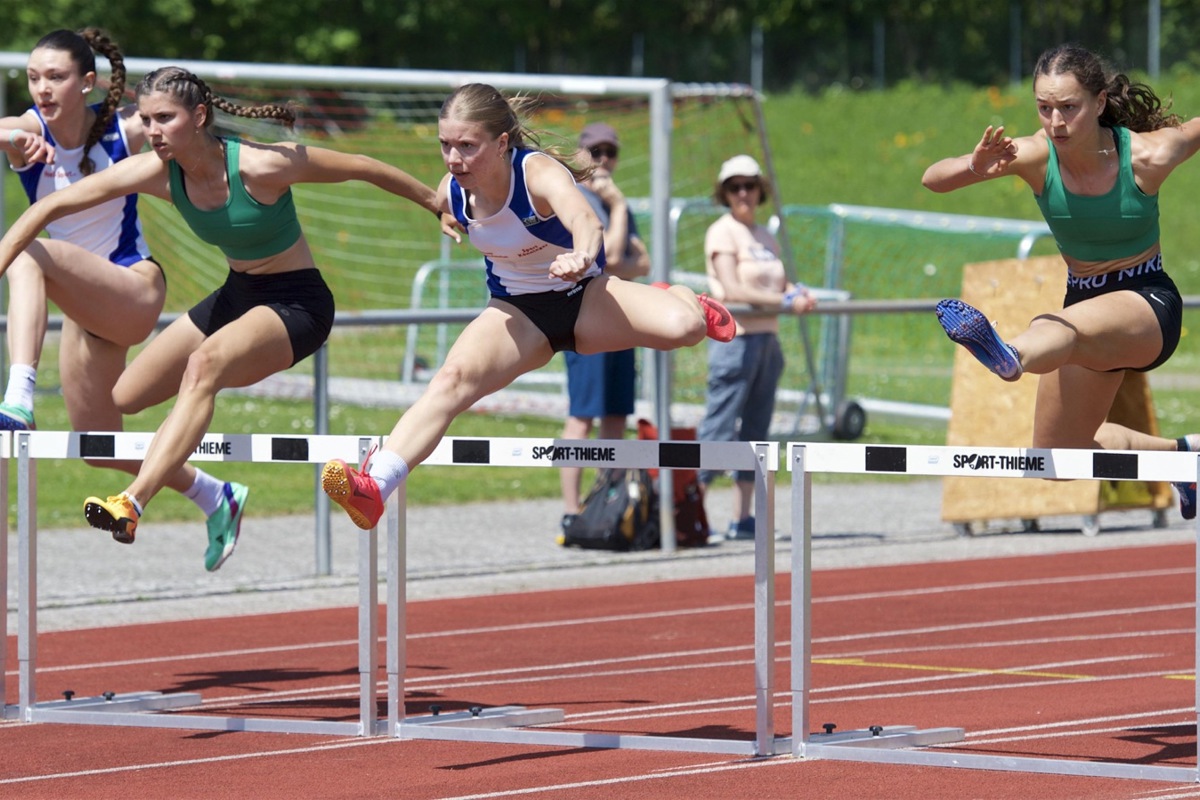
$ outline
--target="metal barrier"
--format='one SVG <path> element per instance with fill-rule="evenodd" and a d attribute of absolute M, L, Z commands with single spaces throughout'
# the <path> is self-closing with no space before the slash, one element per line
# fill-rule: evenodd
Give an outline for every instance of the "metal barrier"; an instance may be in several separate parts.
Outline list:
<path fill-rule="evenodd" d="M 790 740 L 774 735 L 775 607 L 774 474 L 778 466 L 778 446 L 772 443 L 727 443 L 687 441 L 492 439 L 446 438 L 422 466 L 451 465 L 530 467 L 610 467 L 674 469 L 734 469 L 755 471 L 756 528 L 755 533 L 755 670 L 756 728 L 754 741 L 568 732 L 524 727 L 531 725 L 552 725 L 566 718 L 560 709 L 528 709 L 514 705 L 475 712 L 404 718 L 403 706 L 406 659 L 405 519 L 406 505 L 402 491 L 395 505 L 389 505 L 388 542 L 389 557 L 387 603 L 388 732 L 401 739 L 429 739 L 556 746 L 706 752 L 750 756 L 768 756 L 788 752 Z"/>
<path fill-rule="evenodd" d="M 940 728 L 920 731 L 908 726 L 875 726 L 869 731 L 810 733 L 812 584 L 811 545 L 811 482 L 813 473 L 904 475 L 1191 482 L 1200 477 L 1200 454 L 1184 452 L 1128 452 L 1083 450 L 789 443 L 788 464 L 792 474 L 792 727 L 792 752 L 796 757 L 883 763 L 1186 782 L 1196 783 L 1200 778 L 1198 767 L 1169 767 L 1075 759 L 1019 757 L 917 749 L 931 744 L 959 741 L 964 736 L 961 728 Z M 1200 617 L 1198 613 L 1193 664 L 1200 665 Z M 1194 706 L 1200 711 L 1200 682 L 1196 683 Z M 1197 519 L 1197 538 L 1200 543 L 1200 523 Z"/>
<path fill-rule="evenodd" d="M 12 442 L 18 469 L 18 647 L 19 703 L 11 716 L 6 706 L 5 716 L 29 722 L 41 722 L 213 730 L 241 730 L 352 736 L 379 735 L 377 669 L 378 531 L 364 532 L 359 539 L 359 602 L 358 625 L 359 720 L 355 723 L 314 720 L 248 718 L 180 713 L 158 714 L 152 712 L 200 706 L 199 693 L 136 692 L 38 702 L 36 691 L 37 645 L 37 589 L 36 462 L 45 459 L 113 459 L 140 460 L 144 457 L 153 434 L 50 432 L 18 432 Z M 352 436 L 279 436 L 264 434 L 235 435 L 206 434 L 193 460 L 322 464 L 333 457 L 360 462 L 377 439 Z M 7 584 L 0 580 L 0 593 L 7 597 Z M 7 458 L 0 458 L 0 468 L 7 469 Z M 7 433 L 0 443 L 0 447 L 8 442 Z"/>

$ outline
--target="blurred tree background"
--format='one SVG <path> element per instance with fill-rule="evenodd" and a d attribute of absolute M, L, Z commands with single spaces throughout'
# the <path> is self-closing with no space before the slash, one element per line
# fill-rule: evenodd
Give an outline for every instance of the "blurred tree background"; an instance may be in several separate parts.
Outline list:
<path fill-rule="evenodd" d="M 1122 70 L 1170 69 L 1200 66 L 1193 43 L 1200 40 L 1200 4 L 1193 0 L 1009 0 L 987 4 L 976 0 L 635 0 L 461 0 L 452 4 L 419 0 L 112 0 L 98 7 L 94 0 L 0 0 L 0 17 L 8 21 L 0 38 L 0 50 L 25 51 L 53 28 L 97 25 L 109 30 L 128 56 L 427 69 L 665 77 L 686 82 L 744 82 L 772 92 L 801 88 L 815 92 L 832 85 L 858 89 L 881 88 L 908 80 L 986 85 L 1019 81 L 1042 49 L 1068 40 L 1106 53 Z"/>

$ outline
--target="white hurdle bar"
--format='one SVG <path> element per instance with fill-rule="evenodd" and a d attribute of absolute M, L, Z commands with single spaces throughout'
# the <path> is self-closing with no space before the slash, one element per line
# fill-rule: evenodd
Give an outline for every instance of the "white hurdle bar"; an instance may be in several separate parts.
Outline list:
<path fill-rule="evenodd" d="M 143 460 L 153 434 L 127 432 L 105 433 L 44 431 L 17 433 L 14 441 L 18 468 L 18 613 L 19 717 L 22 721 L 211 730 L 229 730 L 375 737 L 385 732 L 378 716 L 378 621 L 378 533 L 374 529 L 359 536 L 359 581 L 358 648 L 360 709 L 358 722 L 256 718 L 175 713 L 157 714 L 147 712 L 200 706 L 199 693 L 162 694 L 157 692 L 137 692 L 39 703 L 36 699 L 37 609 L 36 464 L 39 459 L 102 459 Z M 334 458 L 360 463 L 378 438 L 328 435 L 207 434 L 190 460 L 320 464 Z"/>
<path fill-rule="evenodd" d="M 823 734 L 810 732 L 809 699 L 811 695 L 811 475 L 818 472 L 863 474 L 1191 482 L 1200 478 L 1200 457 L 1197 453 L 929 446 L 898 446 L 814 443 L 788 445 L 788 468 L 792 471 L 793 513 L 792 594 L 792 752 L 796 757 L 1068 775 L 1140 779 L 1196 783 L 1200 778 L 1198 767 L 1171 767 L 1074 759 L 1021 757 L 910 749 L 961 741 L 964 737 L 962 728 L 943 728 L 919 731 L 909 727 L 876 726 L 873 730 Z M 1198 603 L 1196 642 L 1192 665 L 1200 664 L 1200 607 Z M 1200 711 L 1200 681 L 1196 682 L 1194 705 Z M 1197 557 L 1200 561 L 1200 517 L 1197 521 Z M 1200 567 L 1197 563 L 1197 595 L 1200 599 Z"/>
<path fill-rule="evenodd" d="M 445 438 L 422 466 L 453 465 L 459 466 L 564 467 L 745 470 L 755 472 L 756 529 L 755 536 L 755 684 L 756 713 L 755 740 L 713 739 L 533 729 L 529 726 L 558 724 L 566 719 L 560 709 L 531 709 L 509 706 L 403 719 L 404 699 L 406 591 L 404 569 L 406 504 L 402 492 L 389 510 L 388 618 L 388 728 L 390 735 L 403 739 L 426 739 L 550 746 L 718 753 L 747 756 L 768 756 L 789 752 L 790 740 L 775 737 L 773 709 L 775 652 L 774 475 L 778 468 L 778 445 L 774 443 L 619 440 L 557 440 L 522 438 Z"/>

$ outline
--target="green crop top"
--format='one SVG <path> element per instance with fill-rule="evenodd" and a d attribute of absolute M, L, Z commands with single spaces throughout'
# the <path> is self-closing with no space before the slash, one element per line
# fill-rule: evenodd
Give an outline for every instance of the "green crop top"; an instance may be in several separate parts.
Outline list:
<path fill-rule="evenodd" d="M 224 206 L 211 210 L 202 210 L 195 207 L 187 197 L 183 172 L 174 160 L 169 161 L 169 175 L 171 198 L 190 228 L 200 239 L 221 249 L 228 258 L 240 260 L 254 260 L 276 255 L 294 244 L 302 236 L 290 188 L 272 205 L 260 204 L 245 189 L 239 171 L 240 139 L 225 139 L 226 165 L 229 187 L 229 198 Z"/>
<path fill-rule="evenodd" d="M 1049 155 L 1043 192 L 1036 200 L 1055 238 L 1060 251 L 1080 261 L 1103 261 L 1127 257 L 1146 251 L 1160 239 L 1158 197 L 1144 194 L 1136 184 L 1131 164 L 1130 131 L 1124 127 L 1113 127 L 1113 135 L 1119 158 L 1118 177 L 1112 189 L 1102 196 L 1082 196 L 1069 193 L 1063 185 L 1054 144 L 1049 143 Z"/>

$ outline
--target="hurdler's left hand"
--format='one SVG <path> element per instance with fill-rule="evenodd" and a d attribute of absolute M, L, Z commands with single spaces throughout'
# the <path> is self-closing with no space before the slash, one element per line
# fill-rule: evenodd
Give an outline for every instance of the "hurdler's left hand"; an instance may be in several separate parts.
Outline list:
<path fill-rule="evenodd" d="M 557 256 L 549 268 L 549 275 L 567 281 L 574 282 L 582 279 L 592 263 L 592 258 L 587 254 L 581 251 L 570 251 Z"/>

